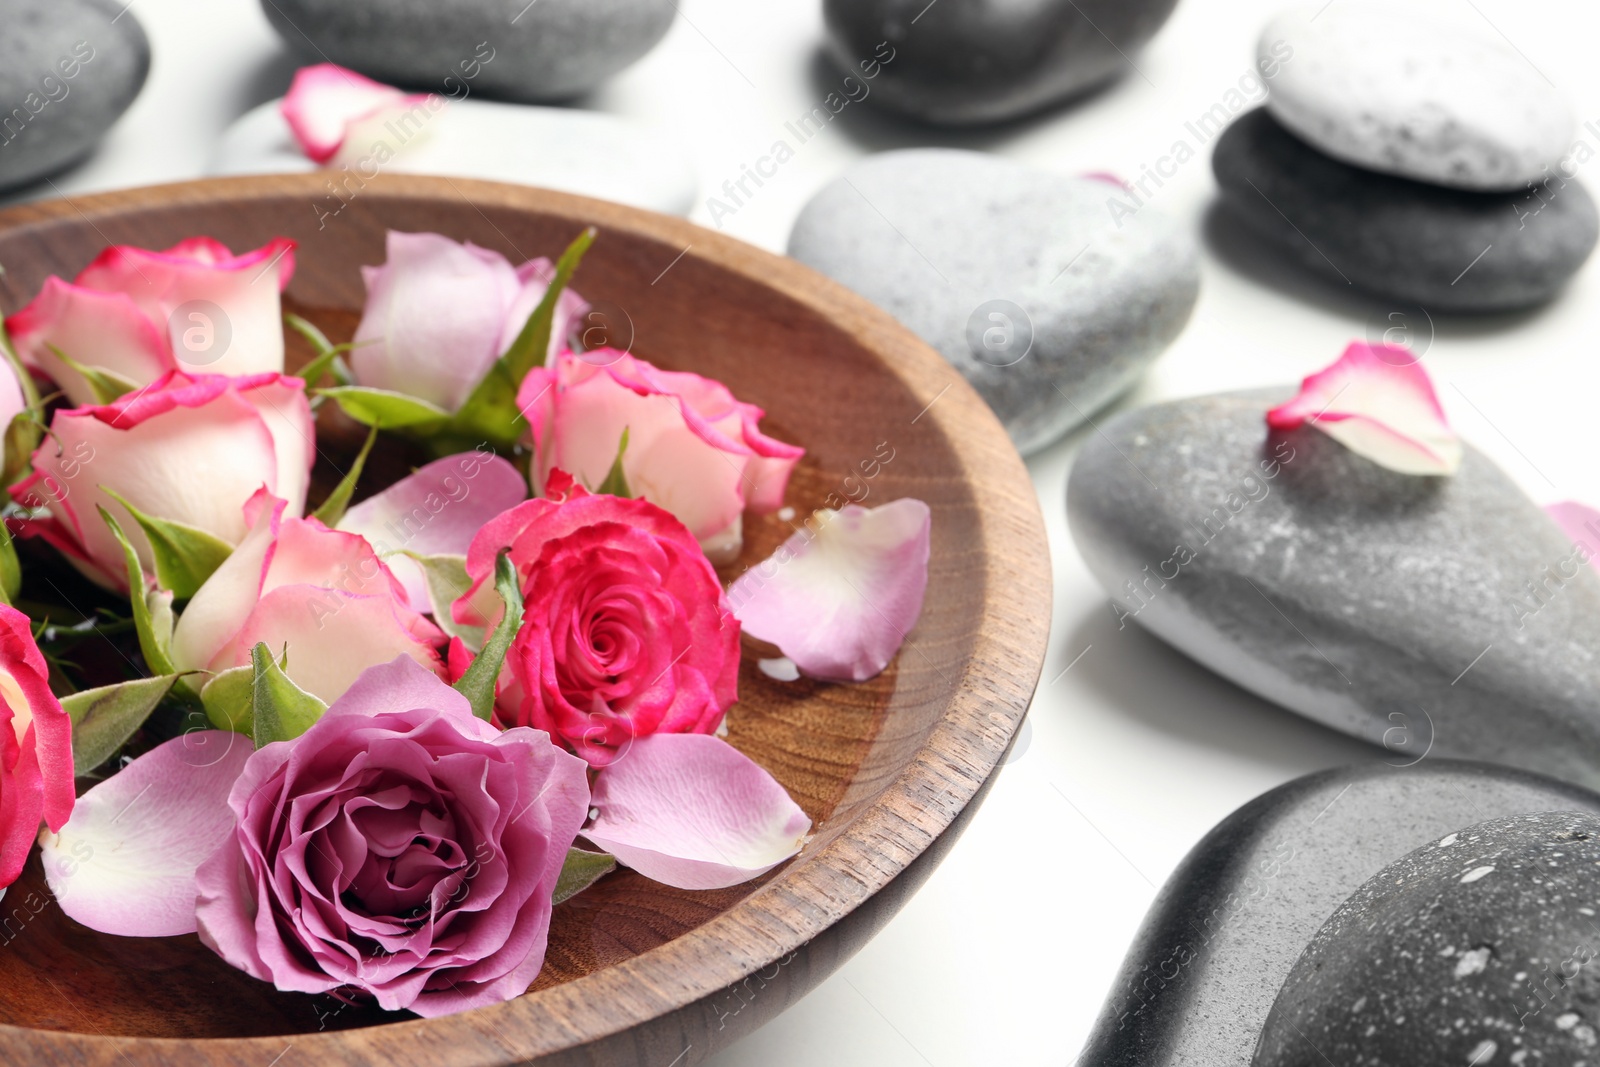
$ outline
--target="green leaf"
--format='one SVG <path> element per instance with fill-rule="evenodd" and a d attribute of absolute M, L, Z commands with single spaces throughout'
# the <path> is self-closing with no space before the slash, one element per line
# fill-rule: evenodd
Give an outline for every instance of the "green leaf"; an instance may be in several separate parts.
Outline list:
<path fill-rule="evenodd" d="M 9 605 L 13 604 L 20 591 L 22 579 L 21 567 L 9 528 L 0 523 L 0 600 Z"/>
<path fill-rule="evenodd" d="M 252 650 L 253 680 L 251 695 L 252 732 L 255 745 L 258 749 L 269 743 L 293 739 L 304 733 L 328 708 L 321 700 L 299 688 L 284 672 L 280 664 L 273 659 L 265 643 L 261 641 Z"/>
<path fill-rule="evenodd" d="M 124 507 L 140 526 L 149 541 L 155 563 L 157 581 L 177 599 L 189 599 L 233 551 L 232 545 L 203 530 L 179 522 L 154 518 L 145 514 L 112 489 L 100 485 L 101 490 Z"/>
<path fill-rule="evenodd" d="M 629 437 L 629 430 L 625 427 L 621 435 L 615 459 L 608 473 L 596 491 L 599 494 L 632 499 L 632 494 L 623 467 L 623 461 L 628 447 Z"/>
<path fill-rule="evenodd" d="M 79 363 L 67 355 L 59 348 L 52 344 L 48 346 L 54 355 L 70 369 L 82 377 L 94 396 L 97 404 L 108 404 L 139 387 L 137 384 L 122 376 L 101 368 L 87 366 Z"/>
<path fill-rule="evenodd" d="M 14 485 L 29 467 L 33 453 L 38 447 L 42 438 L 42 425 L 35 409 L 27 409 L 16 414 L 5 428 L 3 460 L 0 460 L 0 479 L 6 487 Z M 8 494 L 0 494 L 3 499 L 9 499 Z"/>
<path fill-rule="evenodd" d="M 118 684 L 87 690 L 62 698 L 61 704 L 71 719 L 71 741 L 75 774 L 81 776 L 97 767 L 115 754 L 142 725 L 171 689 L 177 678 L 176 674 L 164 674 L 156 677 L 136 679 Z"/>
<path fill-rule="evenodd" d="M 531 314 L 516 338 L 501 357 L 509 369 L 512 382 L 519 384 L 532 367 L 545 365 L 557 301 L 571 279 L 586 252 L 596 238 L 597 230 L 589 226 L 563 252 L 557 263 L 553 278 L 540 302 Z"/>
<path fill-rule="evenodd" d="M 573 847 L 569 849 L 553 893 L 553 904 L 560 904 L 593 885 L 597 880 L 617 868 L 616 858 L 608 853 L 596 853 Z"/>
<path fill-rule="evenodd" d="M 253 664 L 228 669 L 214 674 L 200 690 L 200 699 L 208 720 L 218 728 L 253 736 L 253 692 L 255 669 Z"/>
<path fill-rule="evenodd" d="M 344 384 L 348 384 L 348 378 L 340 373 L 338 366 L 339 355 L 354 348 L 352 344 L 333 345 L 322 331 L 309 321 L 293 313 L 284 313 L 285 324 L 306 339 L 315 353 L 315 357 L 294 374 L 306 382 L 306 386 L 312 386 L 325 374 L 332 371 L 335 378 Z"/>
<path fill-rule="evenodd" d="M 449 421 L 449 413 L 428 402 L 398 392 L 357 386 L 340 385 L 318 390 L 318 396 L 332 396 L 348 416 L 364 425 L 387 430 L 406 430 L 424 435 Z"/>
<path fill-rule="evenodd" d="M 410 552 L 404 552 L 420 566 L 426 579 L 435 623 L 450 636 L 459 637 L 471 648 L 481 648 L 485 638 L 485 628 L 457 623 L 451 615 L 451 605 L 470 590 L 472 583 L 467 573 L 465 556 L 447 554 L 428 556 Z"/>
<path fill-rule="evenodd" d="M 170 647 L 172 632 L 171 593 L 158 588 L 152 590 L 149 586 L 136 552 L 118 523 L 105 507 L 96 505 L 101 517 L 123 549 L 132 609 L 141 651 L 149 669 L 156 674 L 177 674 L 171 660 Z"/>
<path fill-rule="evenodd" d="M 468 698 L 475 716 L 486 721 L 491 719 L 495 697 L 495 685 L 510 645 L 520 627 L 523 611 L 523 601 L 517 573 L 505 550 L 496 559 L 495 588 L 505 605 L 505 611 L 474 660 L 453 687 Z"/>
<path fill-rule="evenodd" d="M 378 436 L 378 428 L 374 425 L 370 430 L 366 441 L 348 471 L 323 503 L 310 515 L 330 528 L 335 527 L 345 514 L 367 459 Z"/>

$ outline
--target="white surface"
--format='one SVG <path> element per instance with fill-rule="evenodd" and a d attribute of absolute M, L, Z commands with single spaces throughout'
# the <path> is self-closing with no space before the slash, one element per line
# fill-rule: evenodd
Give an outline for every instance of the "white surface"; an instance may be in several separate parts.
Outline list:
<path fill-rule="evenodd" d="M 772 1025 L 715 1059 L 716 1067 L 953 1067 L 970 1064 L 1061 1067 L 1075 1057 L 1154 890 L 1207 828 L 1254 795 L 1306 771 L 1377 754 L 1243 693 L 1134 629 L 1120 632 L 1066 534 L 1062 501 L 1074 437 L 1030 463 L 1048 524 L 1055 567 L 1053 641 L 1027 734 L 963 840 L 905 911 L 837 975 Z M 1071 108 L 1003 128 L 950 134 L 907 125 L 852 102 L 734 213 L 720 219 L 726 232 L 778 250 L 800 205 L 848 161 L 877 148 L 937 144 L 982 148 L 1067 173 L 1109 169 L 1137 179 L 1144 164 L 1169 171 L 1152 202 L 1202 233 L 1213 190 L 1206 147 L 1184 125 L 1226 99 L 1252 67 L 1254 38 L 1278 5 L 1262 0 L 1182 0 L 1172 20 L 1121 82 Z M 1446 408 L 1465 437 L 1497 458 L 1540 501 L 1577 497 L 1600 503 L 1594 327 L 1600 324 L 1600 266 L 1592 260 L 1562 300 L 1537 312 L 1473 323 L 1448 319 L 1421 333 Z M 708 194 L 771 151 L 785 127 L 840 87 L 815 61 L 821 26 L 818 0 L 755 4 L 732 0 L 684 0 L 681 17 L 660 47 L 585 104 L 661 124 L 691 152 Z M 133 9 L 152 36 L 156 58 L 149 86 L 92 161 L 54 182 L 64 193 L 199 176 L 217 136 L 243 111 L 282 92 L 291 69 L 253 0 L 134 0 Z M 1348 340 L 1398 325 L 1378 303 L 1236 267 L 1207 243 L 1200 302 L 1190 325 L 1133 398 L 1138 401 L 1294 380 L 1334 359 Z M 1600 66 L 1591 61 L 1598 20 L 1585 0 L 1439 0 L 1455 16 L 1504 34 L 1600 128 Z M 1587 162 L 1578 176 L 1600 190 L 1600 164 Z M 1600 133 L 1584 128 L 1585 160 L 1600 148 Z M 1177 141 L 1200 155 L 1171 169 Z"/>

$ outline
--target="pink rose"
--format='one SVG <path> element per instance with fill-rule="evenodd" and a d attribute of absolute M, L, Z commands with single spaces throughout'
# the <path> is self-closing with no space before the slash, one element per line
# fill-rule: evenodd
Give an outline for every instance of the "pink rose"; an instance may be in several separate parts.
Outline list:
<path fill-rule="evenodd" d="M 131 388 L 146 385 L 173 371 L 234 375 L 283 371 L 284 349 L 280 294 L 294 272 L 294 242 L 282 237 L 238 257 L 214 239 L 198 236 L 159 252 L 124 246 L 110 246 L 70 284 L 52 275 L 34 301 L 7 319 L 5 325 L 23 361 L 52 377 L 76 406 L 96 403 L 97 395 L 84 378 L 53 354 L 52 345 L 80 365 L 106 372 Z"/>
<path fill-rule="evenodd" d="M 591 494 L 573 485 L 564 499 L 548 497 L 523 502 L 483 527 L 467 555 L 467 572 L 475 585 L 453 608 L 458 622 L 485 623 L 501 614 L 490 580 L 497 555 L 506 547 L 521 578 L 527 611 L 509 653 L 497 709 L 503 722 L 538 728 L 562 739 L 594 766 L 608 765 L 631 739 L 659 732 L 710 733 L 717 729 L 727 708 L 736 701 L 740 634 L 715 573 L 688 530 L 667 512 L 645 501 Z"/>
<path fill-rule="evenodd" d="M 172 637 L 171 656 L 176 669 L 218 671 L 251 663 L 252 648 L 262 641 L 277 655 L 287 647 L 287 674 L 297 685 L 328 703 L 340 697 L 365 669 L 403 655 L 436 672 L 442 669 L 437 649 L 446 641 L 442 631 L 407 605 L 403 587 L 365 539 L 354 533 L 331 530 L 316 520 L 287 516 L 285 503 L 262 492 L 245 509 L 253 527 L 228 559 L 206 580 L 180 615 Z"/>
<path fill-rule="evenodd" d="M 781 508 L 789 475 L 805 450 L 765 436 L 757 426 L 764 410 L 736 399 L 723 384 L 692 373 L 663 371 L 643 360 L 613 349 L 598 349 L 580 354 L 562 353 L 552 371 L 541 368 L 527 375 L 518 402 L 529 417 L 538 454 L 540 482 L 556 469 L 567 471 L 590 488 L 599 487 L 613 464 L 624 429 L 630 436 L 622 467 L 633 496 L 647 499 L 683 521 L 715 563 L 736 558 L 741 545 L 741 514 L 747 508 L 761 514 Z"/>
<path fill-rule="evenodd" d="M 22 535 L 45 537 L 93 580 L 112 589 L 127 591 L 123 552 L 95 508 L 98 504 L 112 512 L 138 552 L 146 571 L 154 573 L 154 561 L 146 537 L 124 507 L 103 490 L 115 492 L 149 517 L 184 523 L 236 545 L 248 531 L 243 505 L 262 487 L 287 501 L 294 515 L 303 510 L 314 453 L 312 419 L 302 380 L 273 373 L 234 378 L 213 375 L 191 376 L 175 371 L 154 384 L 107 405 L 57 411 L 50 432 L 32 458 L 33 473 L 10 490 L 25 507 L 48 509 L 49 514 L 18 523 Z"/>
<path fill-rule="evenodd" d="M 548 259 L 531 260 L 514 269 L 501 254 L 431 233 L 388 232 L 386 261 L 381 267 L 362 267 L 368 297 L 348 363 L 359 385 L 405 394 L 428 402 L 445 411 L 455 412 L 517 336 L 545 293 L 554 271 Z M 571 320 L 585 310 L 585 303 L 568 289 L 558 298 L 551 336 L 552 354 L 568 334 Z"/>
<path fill-rule="evenodd" d="M 71 815 L 74 804 L 74 776 L 70 719 L 48 686 L 48 667 L 33 638 L 29 617 L 9 606 L 0 603 L 0 890 L 14 882 L 22 871 L 43 820 L 53 830 L 59 830 Z"/>
<path fill-rule="evenodd" d="M 348 985 L 371 995 L 382 1008 L 436 1016 L 506 1000 L 526 992 L 543 965 L 555 885 L 567 853 L 589 810 L 585 765 L 532 729 L 499 730 L 472 716 L 467 699 L 426 671 L 403 659 L 370 669 L 298 739 L 264 746 L 249 757 L 228 798 L 237 825 L 196 874 L 200 939 L 229 963 L 281 990 L 320 993 Z"/>

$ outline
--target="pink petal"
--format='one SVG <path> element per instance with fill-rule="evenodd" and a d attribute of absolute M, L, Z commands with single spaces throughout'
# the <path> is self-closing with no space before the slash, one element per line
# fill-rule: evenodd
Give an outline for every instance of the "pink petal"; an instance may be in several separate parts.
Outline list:
<path fill-rule="evenodd" d="M 927 582 L 931 521 L 928 505 L 908 497 L 871 509 L 849 504 L 839 512 L 819 510 L 805 529 L 797 531 L 767 560 L 744 573 L 729 590 L 729 600 L 746 633 L 778 646 L 807 676 L 826 680 L 863 681 L 883 671 L 919 618 Z"/>
<path fill-rule="evenodd" d="M 79 374 L 69 369 L 51 350 L 52 345 L 80 364 L 109 371 L 137 385 L 148 385 L 176 366 L 165 330 L 158 328 L 125 293 L 107 293 L 72 285 L 52 276 L 47 278 L 37 298 L 4 322 L 20 357 L 28 365 L 39 368 L 60 385 L 75 406 L 95 404 L 95 394 Z"/>
<path fill-rule="evenodd" d="M 473 451 L 446 457 L 431 463 L 349 509 L 337 528 L 365 537 L 405 588 L 406 600 L 414 610 L 425 613 L 432 611 L 426 581 L 420 566 L 401 552 L 423 555 L 465 555 L 476 533 L 491 520 L 527 498 L 527 484 L 512 463 L 492 454 Z"/>
<path fill-rule="evenodd" d="M 296 72 L 288 92 L 281 102 L 281 112 L 306 156 L 319 163 L 328 161 L 344 142 L 349 123 L 380 108 L 406 98 L 407 94 L 396 88 L 383 84 L 330 62 L 302 68 Z"/>
<path fill-rule="evenodd" d="M 228 731 L 197 731 L 176 737 L 144 755 L 79 798 L 71 816 L 59 832 L 40 835 L 46 879 L 66 915 L 99 932 L 138 937 L 167 936 L 195 932 L 196 870 L 234 828 L 234 816 L 227 803 L 229 792 L 253 749 L 247 737 Z"/>
<path fill-rule="evenodd" d="M 1587 553 L 1585 557 L 1591 565 L 1600 571 L 1600 512 L 1583 504 L 1573 501 L 1565 501 L 1545 506 L 1545 510 L 1573 543 Z"/>
<path fill-rule="evenodd" d="M 1301 391 L 1294 399 L 1266 413 L 1268 425 L 1276 430 L 1294 429 L 1308 422 L 1352 450 L 1383 467 L 1410 475 L 1453 475 L 1462 461 L 1462 444 L 1450 427 L 1427 374 L 1411 351 L 1401 347 L 1352 342 L 1337 362 L 1303 380 Z"/>
<path fill-rule="evenodd" d="M 705 734 L 658 734 L 638 739 L 597 777 L 591 802 L 599 814 L 581 834 L 629 867 L 663 884 L 684 889 L 719 889 L 755 878 L 797 853 L 812 823 L 777 781 L 756 763 L 721 739 Z"/>

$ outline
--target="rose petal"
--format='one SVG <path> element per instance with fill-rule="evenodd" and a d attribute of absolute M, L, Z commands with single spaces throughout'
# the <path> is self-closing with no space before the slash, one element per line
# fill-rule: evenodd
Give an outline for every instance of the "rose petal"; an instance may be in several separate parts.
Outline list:
<path fill-rule="evenodd" d="M 85 380 L 55 355 L 52 346 L 79 364 L 108 371 L 140 386 L 154 381 L 176 365 L 167 338 L 126 294 L 101 292 L 72 285 L 52 276 L 47 278 L 37 298 L 6 320 L 6 327 L 23 362 L 40 369 L 58 383 L 75 406 L 93 405 L 98 399 Z"/>
<path fill-rule="evenodd" d="M 321 163 L 332 158 L 344 141 L 350 122 L 407 97 L 402 91 L 331 63 L 324 63 L 298 69 L 280 106 L 281 112 L 305 154 L 314 161 Z"/>
<path fill-rule="evenodd" d="M 777 781 L 756 763 L 721 739 L 703 734 L 658 734 L 635 740 L 620 757 L 598 774 L 591 802 L 599 813 L 583 835 L 627 866 L 663 884 L 685 889 L 719 889 L 755 878 L 797 853 L 812 823 Z"/>
<path fill-rule="evenodd" d="M 1600 512 L 1581 503 L 1573 501 L 1566 501 L 1547 505 L 1545 510 L 1574 544 L 1588 551 L 1588 560 L 1593 567 L 1600 571 Z"/>
<path fill-rule="evenodd" d="M 919 618 L 927 581 L 931 520 L 927 504 L 907 497 L 870 510 L 852 504 L 839 511 L 818 511 L 809 528 L 796 532 L 767 560 L 745 572 L 729 589 L 729 599 L 746 633 L 777 645 L 808 677 L 861 682 L 883 671 Z"/>
<path fill-rule="evenodd" d="M 1427 374 L 1413 354 L 1403 347 L 1353 342 L 1334 364 L 1304 379 L 1298 396 L 1267 413 L 1268 426 L 1284 431 L 1309 423 L 1355 452 L 1390 470 L 1417 475 L 1449 475 L 1459 468 L 1463 454 L 1460 439 L 1450 427 Z"/>
<path fill-rule="evenodd" d="M 234 828 L 234 816 L 227 803 L 229 792 L 253 749 L 247 737 L 226 731 L 199 731 L 179 736 L 155 748 L 78 798 L 72 815 L 59 832 L 40 835 L 46 879 L 66 915 L 99 932 L 138 937 L 167 936 L 195 932 L 196 870 Z"/>
<path fill-rule="evenodd" d="M 426 579 L 419 565 L 401 552 L 423 555 L 465 555 L 476 533 L 492 519 L 527 498 L 527 484 L 512 464 L 497 456 L 480 452 L 467 452 L 437 460 L 350 508 L 337 528 L 366 538 L 404 587 L 407 601 L 416 612 L 427 613 L 432 611 Z"/>

